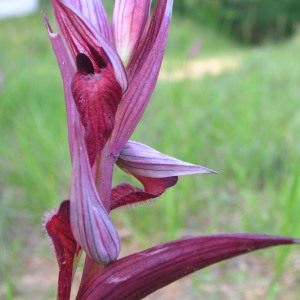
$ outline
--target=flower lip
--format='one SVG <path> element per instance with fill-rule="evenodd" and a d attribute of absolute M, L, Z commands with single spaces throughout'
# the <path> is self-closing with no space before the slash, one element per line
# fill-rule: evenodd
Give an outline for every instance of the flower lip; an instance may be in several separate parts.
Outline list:
<path fill-rule="evenodd" d="M 96 159 L 108 141 L 115 124 L 115 117 L 118 106 L 122 98 L 122 90 L 115 77 L 113 70 L 109 64 L 104 68 L 94 71 L 93 65 L 86 54 L 81 54 L 77 56 L 77 63 L 79 71 L 74 75 L 71 87 L 74 101 L 80 116 L 81 123 L 85 129 L 85 140 L 89 156 L 91 166 L 94 164 Z M 103 65 L 107 58 L 103 57 L 100 61 L 101 65 Z"/>

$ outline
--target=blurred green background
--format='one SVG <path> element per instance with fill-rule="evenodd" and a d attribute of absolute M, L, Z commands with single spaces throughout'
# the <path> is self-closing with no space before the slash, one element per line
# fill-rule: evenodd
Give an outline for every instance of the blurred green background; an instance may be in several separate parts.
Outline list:
<path fill-rule="evenodd" d="M 299 106 L 300 84 L 299 60 L 300 32 L 296 29 L 300 10 L 276 7 L 281 3 L 292 5 L 296 1 L 268 1 L 267 12 L 275 14 L 269 18 L 261 10 L 263 1 L 181 1 L 177 0 L 166 53 L 158 84 L 144 116 L 132 138 L 177 158 L 214 169 L 219 175 L 201 175 L 182 177 L 176 186 L 155 201 L 138 207 L 121 209 L 112 212 L 112 217 L 119 230 L 125 255 L 165 241 L 188 235 L 228 232 L 259 232 L 280 235 L 300 236 L 299 162 L 300 156 L 300 111 Z M 44 213 L 56 207 L 69 196 L 70 168 L 63 89 L 58 67 L 40 13 L 29 16 L 0 20 L 0 134 L 1 138 L 0 157 L 0 299 L 34 299 L 54 299 L 57 270 L 56 263 L 40 224 Z M 197 299 L 201 296 L 206 299 L 297 299 L 297 290 L 300 280 L 299 248 L 284 247 L 259 252 L 229 261 L 199 272 L 157 293 L 148 299 Z M 42 1 L 40 5 L 54 26 L 55 22 L 49 1 Z M 122 172 L 116 169 L 115 184 L 128 179 Z M 105 4 L 111 12 L 114 2 L 106 0 Z M 254 12 L 249 22 L 246 8 Z M 288 24 L 286 34 L 283 25 L 275 27 L 279 24 Z M 282 20 L 277 16 L 280 10 Z M 271 18 L 270 25 L 264 25 Z"/>

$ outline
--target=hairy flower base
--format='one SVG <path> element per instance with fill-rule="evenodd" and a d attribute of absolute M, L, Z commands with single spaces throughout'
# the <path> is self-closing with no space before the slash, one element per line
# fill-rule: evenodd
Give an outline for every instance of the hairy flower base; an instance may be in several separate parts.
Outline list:
<path fill-rule="evenodd" d="M 73 276 L 76 269 L 76 266 L 81 254 L 80 248 L 75 239 L 74 238 L 71 228 L 70 219 L 70 202 L 67 200 L 62 202 L 59 209 L 53 214 L 48 214 L 45 218 L 45 228 L 48 234 L 51 239 L 53 247 L 55 251 L 56 256 L 60 271 L 59 270 L 58 287 L 58 299 L 62 300 L 69 299 L 70 297 L 71 288 Z"/>

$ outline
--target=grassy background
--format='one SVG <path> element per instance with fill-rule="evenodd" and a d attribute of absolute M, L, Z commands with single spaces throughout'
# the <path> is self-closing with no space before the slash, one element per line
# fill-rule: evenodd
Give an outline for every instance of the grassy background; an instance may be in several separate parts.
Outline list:
<path fill-rule="evenodd" d="M 254 48 L 243 47 L 212 31 L 188 20 L 175 16 L 173 20 L 163 69 L 173 74 L 177 70 L 189 73 L 187 66 L 192 61 L 188 54 L 196 41 L 201 40 L 202 50 L 192 59 L 204 61 L 215 57 L 220 62 L 225 56 L 237 61 L 238 67 L 234 72 L 225 71 L 216 76 L 208 74 L 200 78 L 175 81 L 160 80 L 143 118 L 134 134 L 133 138 L 175 157 L 217 170 L 221 175 L 191 176 L 180 178 L 179 183 L 152 204 L 113 211 L 112 216 L 123 236 L 124 253 L 129 253 L 149 246 L 185 235 L 236 231 L 244 231 L 291 235 L 296 237 L 300 235 L 299 201 L 300 115 L 299 105 L 300 79 L 298 64 L 300 57 L 300 34 L 284 43 Z M 0 21 L 0 70 L 4 76 L 3 88 L 0 94 L 0 273 L 0 295 L 7 299 L 29 299 L 32 292 L 26 290 L 30 284 L 24 279 L 32 257 L 43 257 L 54 261 L 45 246 L 46 242 L 40 229 L 41 218 L 45 211 L 58 206 L 61 200 L 68 198 L 69 191 L 70 171 L 65 112 L 61 78 L 40 14 L 27 17 Z M 263 294 L 254 294 L 256 298 L 280 299 L 280 295 L 293 299 L 299 280 L 299 251 L 285 247 L 280 250 L 268 250 L 234 262 L 224 263 L 191 276 L 188 282 L 181 281 L 185 299 L 196 299 L 199 293 L 209 299 L 248 299 L 246 291 L 263 289 Z M 37 299 L 53 299 L 53 286 L 37 291 Z M 43 8 L 54 25 L 53 17 L 49 4 L 43 4 Z M 120 171 L 116 170 L 116 183 L 126 178 Z M 267 288 L 273 278 L 275 282 L 267 293 Z M 276 269 L 281 276 L 275 278 Z M 265 267 L 256 269 L 257 265 Z"/>

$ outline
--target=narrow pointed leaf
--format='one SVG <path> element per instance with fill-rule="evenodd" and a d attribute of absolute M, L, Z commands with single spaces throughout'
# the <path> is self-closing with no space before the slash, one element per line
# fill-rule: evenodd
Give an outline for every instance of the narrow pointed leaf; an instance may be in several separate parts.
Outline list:
<path fill-rule="evenodd" d="M 204 167 L 184 162 L 175 158 L 169 156 L 161 153 L 154 149 L 144 144 L 133 141 L 128 141 L 123 148 L 119 157 L 117 161 L 117 165 L 126 172 L 134 175 L 146 177 L 159 178 L 163 178 L 173 176 L 178 176 L 191 174 L 206 173 L 216 173 L 216 172 Z"/>
<path fill-rule="evenodd" d="M 115 155 L 119 155 L 123 147 L 132 134 L 143 114 L 153 91 L 157 80 L 166 44 L 172 11 L 172 0 L 160 0 L 157 5 L 160 9 L 157 18 L 162 21 L 156 24 L 152 19 L 149 31 L 145 39 L 150 41 L 150 47 L 146 47 L 147 53 L 138 61 L 138 68 L 131 72 L 134 76 L 129 74 L 129 86 L 124 94 L 116 115 L 116 124 L 113 132 L 109 150 Z M 159 30 L 157 35 L 153 37 L 151 28 L 158 26 Z M 156 40 L 152 42 L 153 38 Z"/>
<path fill-rule="evenodd" d="M 117 51 L 122 60 L 126 66 L 129 61 L 130 57 L 133 51 L 140 39 L 143 33 L 148 20 L 149 16 L 151 1 L 149 0 L 139 1 L 141 0 L 116 0 L 115 3 L 114 10 L 112 27 Z"/>
<path fill-rule="evenodd" d="M 115 76 L 121 86 L 123 91 L 125 91 L 127 87 L 127 77 L 121 60 L 116 52 L 106 39 L 101 36 L 84 16 L 67 2 L 63 0 L 52 0 L 55 14 L 59 27 L 69 48 L 74 61 L 79 53 L 83 53 L 91 59 L 96 72 L 100 71 L 97 61 L 97 53 L 99 53 L 101 48 L 102 48 L 108 56 L 115 72 Z"/>
<path fill-rule="evenodd" d="M 287 244 L 299 243 L 300 241 L 289 238 L 258 234 L 220 234 L 214 235 L 185 238 L 154 247 L 146 250 L 123 258 L 105 267 L 96 273 L 85 285 L 81 287 L 77 296 L 76 300 L 111 299 L 136 300 L 144 298 L 149 294 L 189 274 L 218 262 L 243 254 L 268 247 Z"/>
<path fill-rule="evenodd" d="M 89 163 L 84 142 L 79 129 L 76 129 L 76 141 L 74 149 L 74 154 L 72 160 L 73 164 L 72 173 L 71 192 L 70 196 L 71 206 L 71 224 L 73 233 L 76 240 L 86 253 L 97 262 L 104 265 L 116 260 L 120 251 L 120 241 L 116 230 L 110 218 L 101 201 L 97 192 Z"/>
<path fill-rule="evenodd" d="M 173 176 L 175 177 L 159 178 L 150 178 L 136 177 L 144 185 L 144 189 L 134 187 L 128 183 L 123 183 L 117 186 L 112 189 L 111 198 L 111 203 L 110 210 L 123 206 L 140 204 L 147 200 L 155 198 L 159 196 L 168 188 L 176 184 L 179 177 Z"/>
<path fill-rule="evenodd" d="M 58 290 L 58 299 L 63 300 L 68 300 L 70 297 L 71 287 L 73 275 L 73 269 L 75 256 L 77 256 L 79 248 L 77 247 L 77 243 L 72 233 L 70 222 L 70 205 L 69 201 L 64 201 L 60 206 L 59 210 L 48 219 L 45 225 L 48 234 L 52 241 L 56 256 L 59 267 Z"/>

